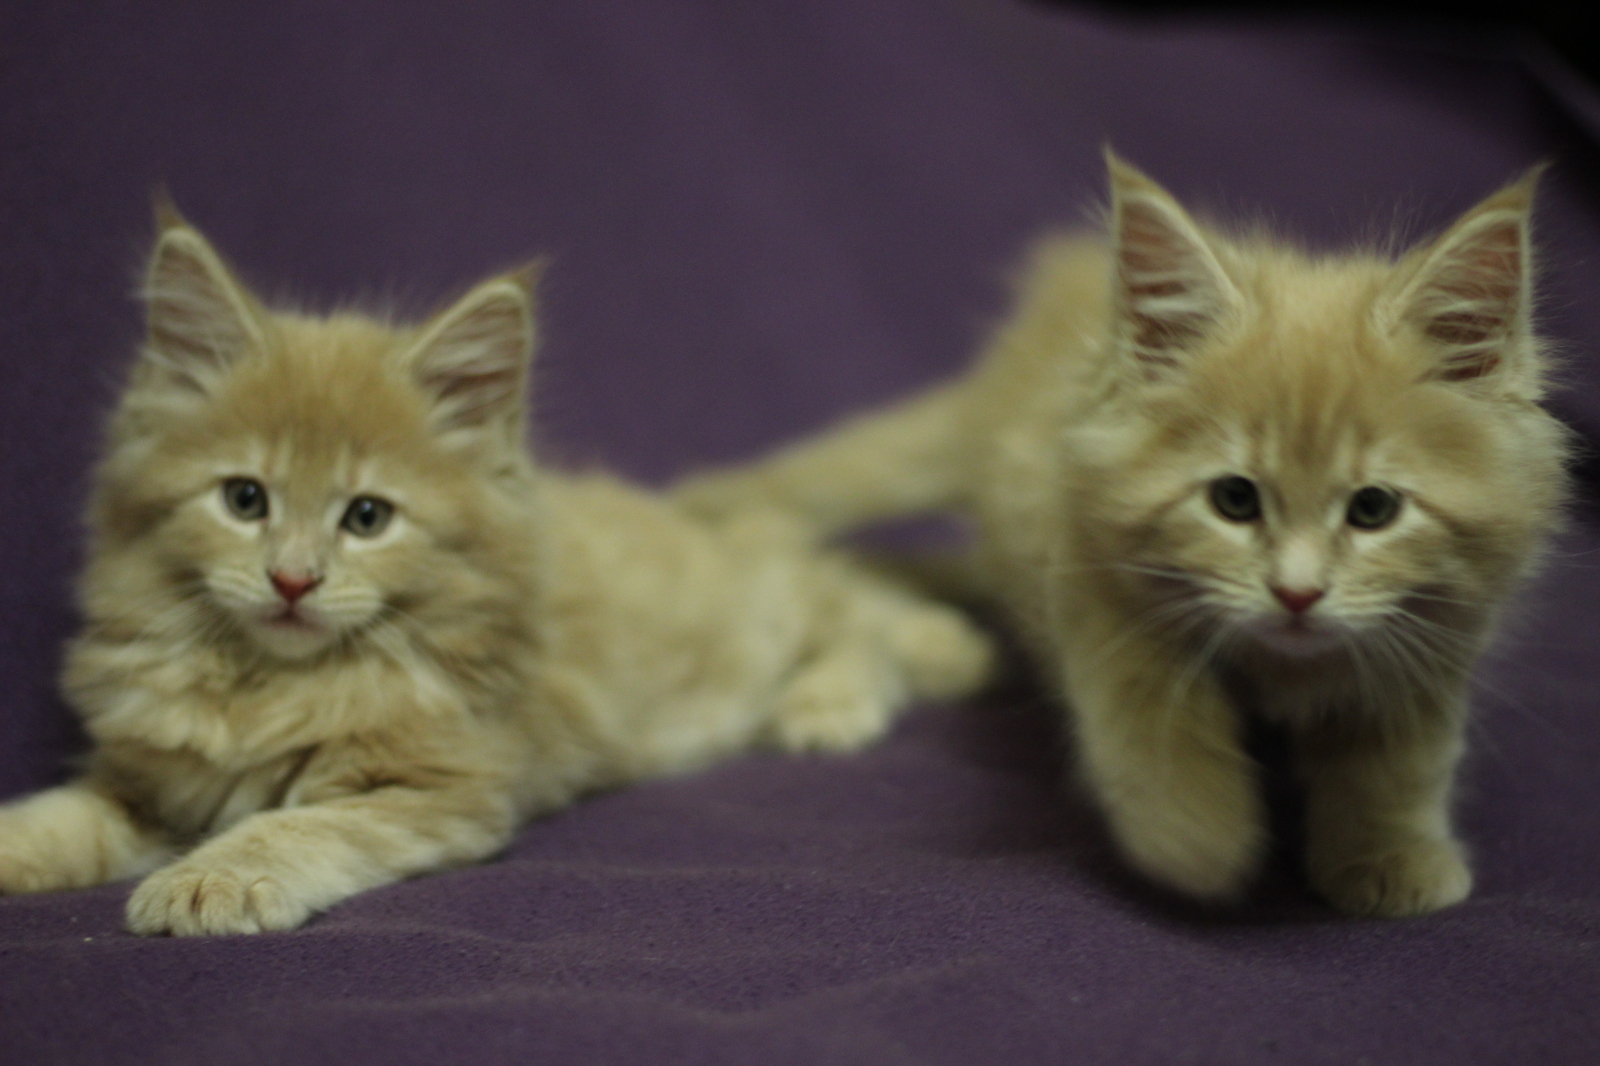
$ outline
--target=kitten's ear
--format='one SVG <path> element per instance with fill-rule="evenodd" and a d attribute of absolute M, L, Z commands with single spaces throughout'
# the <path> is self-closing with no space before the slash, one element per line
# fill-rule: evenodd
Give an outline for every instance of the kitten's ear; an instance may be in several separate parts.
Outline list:
<path fill-rule="evenodd" d="M 147 336 L 143 354 L 144 384 L 157 384 L 204 395 L 237 360 L 262 349 L 264 337 L 261 314 L 254 301 L 199 231 L 185 221 L 166 198 L 158 194 L 155 205 L 158 234 L 146 271 L 142 295 L 146 308 Z"/>
<path fill-rule="evenodd" d="M 1107 149 L 1106 153 L 1112 200 L 1111 227 L 1115 273 L 1114 296 L 1122 343 L 1151 379 L 1181 365 L 1187 348 L 1236 311 L 1241 298 L 1199 227 L 1167 191 Z"/>
<path fill-rule="evenodd" d="M 543 264 L 537 262 L 517 271 L 483 282 L 427 323 L 403 359 L 416 381 L 434 401 L 434 425 L 443 432 L 499 427 L 513 432 L 511 439 L 519 441 L 527 377 L 535 340 L 534 289 Z"/>
<path fill-rule="evenodd" d="M 1436 354 L 1424 377 L 1451 382 L 1483 380 L 1506 390 L 1537 393 L 1537 353 L 1531 341 L 1531 264 L 1529 226 L 1533 195 L 1542 165 L 1472 208 L 1433 244 L 1412 254 L 1409 271 L 1404 267 L 1383 311 L 1386 329 L 1418 329 L 1432 344 Z"/>

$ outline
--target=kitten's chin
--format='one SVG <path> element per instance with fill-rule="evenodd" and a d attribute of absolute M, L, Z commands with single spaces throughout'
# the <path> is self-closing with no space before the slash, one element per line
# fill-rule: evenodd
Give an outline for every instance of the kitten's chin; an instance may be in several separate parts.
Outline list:
<path fill-rule="evenodd" d="M 252 638 L 261 649 L 278 658 L 292 660 L 309 658 L 329 647 L 338 636 L 332 627 L 299 614 L 275 614 L 254 621 L 248 627 Z"/>
<path fill-rule="evenodd" d="M 1242 631 L 1259 650 L 1287 658 L 1305 659 L 1318 657 L 1338 651 L 1342 644 L 1338 630 L 1329 622 L 1313 619 L 1286 619 L 1279 614 L 1257 617 L 1242 627 Z"/>

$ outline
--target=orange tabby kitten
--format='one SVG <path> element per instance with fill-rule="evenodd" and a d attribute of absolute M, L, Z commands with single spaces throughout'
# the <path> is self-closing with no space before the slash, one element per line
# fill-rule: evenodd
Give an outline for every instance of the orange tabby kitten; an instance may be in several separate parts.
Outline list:
<path fill-rule="evenodd" d="M 491 279 L 415 329 L 346 313 L 320 318 L 266 310 L 245 290 L 198 232 L 167 212 L 148 270 L 148 339 L 115 418 L 91 503 L 92 553 L 81 587 L 86 626 L 69 648 L 63 687 L 96 744 L 81 778 L 0 808 L 0 892 L 78 887 L 148 872 L 127 905 L 136 933 L 230 933 L 289 928 L 353 893 L 415 874 L 482 859 L 503 848 L 520 819 L 566 805 L 581 792 L 695 767 L 763 741 L 789 750 L 853 748 L 876 737 L 907 698 L 966 693 L 985 673 L 988 645 L 956 612 L 920 601 L 810 550 L 793 521 L 755 514 L 713 529 L 616 480 L 540 472 L 524 449 L 524 389 L 534 332 L 528 272 Z"/>
<path fill-rule="evenodd" d="M 1540 408 L 1545 360 L 1530 327 L 1529 176 L 1480 203 L 1437 240 L 1397 260 L 1366 252 L 1319 258 L 1260 236 L 1233 237 L 1196 223 L 1166 191 L 1112 157 L 1110 241 L 1077 235 L 1044 243 L 1024 279 L 1017 311 L 969 376 L 753 467 L 689 482 L 682 495 L 701 511 L 719 512 L 763 502 L 800 511 L 828 531 L 895 514 L 954 505 L 972 512 L 981 526 L 975 581 L 1006 607 L 1072 712 L 1083 772 L 1128 860 L 1153 879 L 1202 899 L 1234 898 L 1248 885 L 1262 858 L 1265 822 L 1254 765 L 1241 746 L 1242 710 L 1287 725 L 1308 795 L 1307 865 L 1312 884 L 1337 907 L 1359 914 L 1423 914 L 1465 898 L 1472 878 L 1450 824 L 1451 779 L 1461 750 L 1470 666 L 1488 638 L 1497 608 L 1528 569 L 1557 518 L 1567 443 L 1561 426 Z"/>

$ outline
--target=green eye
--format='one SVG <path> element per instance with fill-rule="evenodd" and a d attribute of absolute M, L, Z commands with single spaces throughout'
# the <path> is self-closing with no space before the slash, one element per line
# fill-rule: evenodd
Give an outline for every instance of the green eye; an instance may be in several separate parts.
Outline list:
<path fill-rule="evenodd" d="M 263 520 L 268 514 L 268 497 L 265 489 L 257 480 L 246 478 L 232 478 L 225 481 L 222 487 L 222 494 L 229 511 L 237 518 L 247 521 Z"/>
<path fill-rule="evenodd" d="M 1252 522 L 1261 516 L 1261 504 L 1257 486 L 1250 479 L 1235 475 L 1220 478 L 1212 482 L 1210 488 L 1210 499 L 1213 506 L 1220 515 L 1230 521 L 1240 523 Z"/>
<path fill-rule="evenodd" d="M 1354 493 L 1347 510 L 1347 521 L 1351 525 L 1364 530 L 1375 530 L 1388 525 L 1396 518 L 1400 510 L 1402 501 L 1399 494 L 1387 489 L 1376 486 L 1367 486 Z"/>
<path fill-rule="evenodd" d="M 387 527 L 393 514 L 393 505 L 386 501 L 375 497 L 358 497 L 351 502 L 341 521 L 342 527 L 353 534 L 363 537 L 375 537 Z"/>

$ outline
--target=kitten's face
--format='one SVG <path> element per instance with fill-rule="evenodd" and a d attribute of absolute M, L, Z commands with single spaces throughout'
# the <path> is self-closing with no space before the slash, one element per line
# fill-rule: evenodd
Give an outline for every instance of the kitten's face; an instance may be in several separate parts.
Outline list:
<path fill-rule="evenodd" d="M 194 231 L 176 226 L 163 235 L 151 273 L 151 341 L 119 413 L 115 446 L 103 469 L 97 511 L 106 539 L 144 577 L 138 596 L 158 602 L 143 612 L 152 630 L 176 628 L 199 640 L 236 635 L 275 659 L 304 659 L 356 640 L 398 644 L 416 636 L 432 616 L 468 604 L 484 578 L 482 554 L 503 509 L 499 477 L 520 460 L 520 395 L 529 340 L 525 291 L 505 279 L 485 284 L 428 326 L 409 331 L 350 314 L 318 319 L 266 312 L 248 297 Z M 131 596 L 101 608 L 140 614 L 140 601 Z"/>
<path fill-rule="evenodd" d="M 253 442 L 246 459 L 221 464 L 209 487 L 184 505 L 170 532 L 194 545 L 195 569 L 209 599 L 260 646 L 284 658 L 312 655 L 344 636 L 372 626 L 380 613 L 403 599 L 408 576 L 419 571 L 426 551 L 406 505 L 396 501 L 377 464 L 350 455 L 328 462 L 292 464 L 293 444 Z"/>
<path fill-rule="evenodd" d="M 425 408 L 381 371 L 397 358 L 383 332 L 356 328 L 333 331 L 319 323 L 270 340 L 279 348 L 258 364 L 239 367 L 220 392 L 163 440 L 152 475 L 168 479 L 176 499 L 167 520 L 149 533 L 156 545 L 192 574 L 209 608 L 264 650 L 284 658 L 303 658 L 376 626 L 405 625 L 407 609 L 460 564 L 452 553 L 439 548 L 461 538 L 456 516 L 474 509 L 461 490 L 475 480 L 474 471 L 431 446 Z M 453 499 L 455 508 L 439 508 L 440 499 Z"/>
<path fill-rule="evenodd" d="M 1472 633 L 1518 575 L 1554 516 L 1561 490 L 1562 431 L 1532 401 L 1537 385 L 1519 275 L 1525 256 L 1524 218 L 1502 207 L 1486 224 L 1463 222 L 1465 249 L 1450 245 L 1396 264 L 1364 255 L 1319 262 L 1282 248 L 1235 246 L 1193 228 L 1163 234 L 1155 211 L 1140 220 L 1132 238 L 1146 242 L 1133 264 L 1160 279 L 1141 291 L 1135 276 L 1121 305 L 1140 376 L 1098 426 L 1101 452 L 1096 521 L 1103 522 L 1102 547 L 1152 625 L 1169 625 L 1215 653 L 1232 644 L 1299 658 L 1355 647 L 1405 671 L 1422 662 L 1470 658 Z M 1151 253 L 1150 241 L 1206 241 L 1199 261 L 1183 263 Z M 1195 271 L 1199 301 L 1183 303 L 1183 271 Z"/>
<path fill-rule="evenodd" d="M 1337 650 L 1350 640 L 1394 631 L 1435 652 L 1458 651 L 1440 628 L 1464 629 L 1472 613 L 1499 597 L 1549 519 L 1558 480 L 1553 434 L 1540 425 L 1507 429 L 1441 384 L 1416 384 L 1371 365 L 1361 378 L 1337 382 L 1318 374 L 1273 381 L 1271 370 L 1220 357 L 1191 383 L 1147 407 L 1136 435 L 1140 445 L 1111 491 L 1124 564 L 1139 568 L 1129 576 L 1153 601 L 1201 607 L 1193 619 L 1224 623 L 1204 629 L 1217 640 L 1240 639 L 1282 655 L 1309 656 Z"/>

